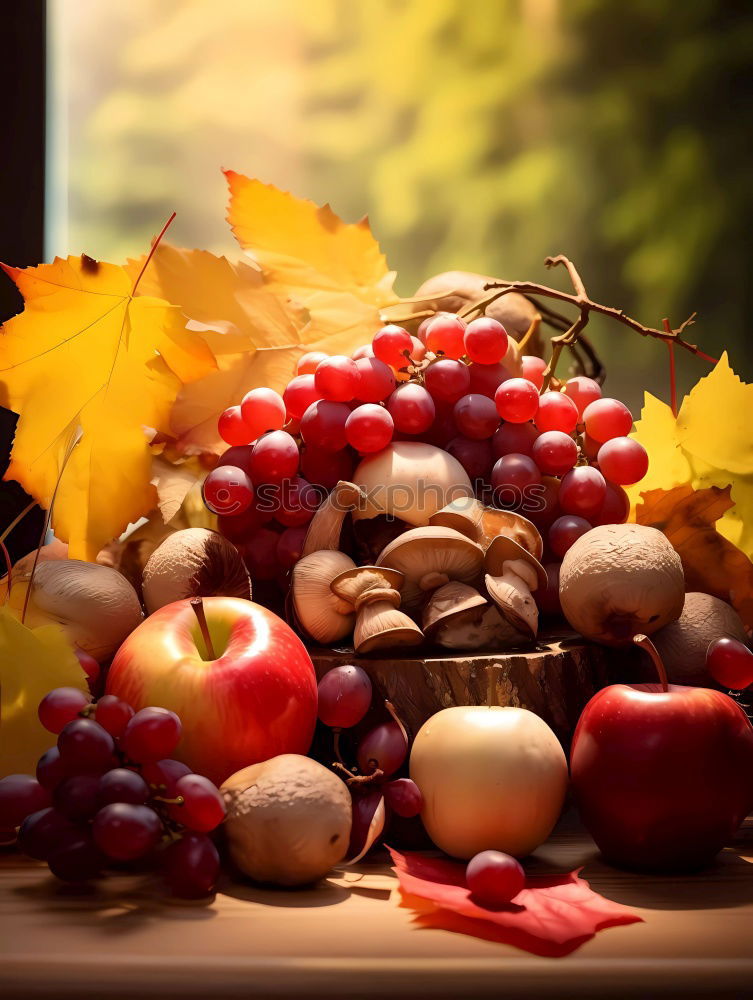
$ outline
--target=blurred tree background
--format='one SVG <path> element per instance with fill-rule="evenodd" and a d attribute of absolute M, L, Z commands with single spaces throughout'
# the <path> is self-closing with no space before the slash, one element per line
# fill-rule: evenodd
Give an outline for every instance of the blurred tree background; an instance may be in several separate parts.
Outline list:
<path fill-rule="evenodd" d="M 179 211 L 170 238 L 174 243 L 236 253 L 224 220 L 226 193 L 219 166 L 228 166 L 325 203 L 350 221 L 367 213 L 405 296 L 436 271 L 458 267 L 510 278 L 562 283 L 564 275 L 545 272 L 543 258 L 562 251 L 576 261 L 592 296 L 657 327 L 665 315 L 676 325 L 695 309 L 700 317 L 688 336 L 714 356 L 729 347 L 734 368 L 753 378 L 753 350 L 746 335 L 751 296 L 746 249 L 753 218 L 750 137 L 753 7 L 734 0 L 353 0 L 130 0 L 127 5 L 90 0 L 51 0 L 52 117 L 51 126 L 52 207 L 48 253 L 82 252 L 116 261 L 141 252 L 172 209 Z M 593 320 L 591 332 L 607 365 L 611 390 L 639 406 L 643 387 L 667 399 L 667 351 L 620 327 Z M 708 369 L 701 360 L 679 357 L 680 388 L 687 388 Z"/>

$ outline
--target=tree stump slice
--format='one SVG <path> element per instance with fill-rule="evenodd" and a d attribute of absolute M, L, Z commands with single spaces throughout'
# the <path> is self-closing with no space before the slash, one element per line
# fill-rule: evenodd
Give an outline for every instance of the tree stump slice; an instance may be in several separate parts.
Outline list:
<path fill-rule="evenodd" d="M 536 713 L 548 723 L 565 747 L 569 747 L 576 723 L 585 704 L 602 687 L 617 680 L 626 680 L 636 652 L 610 649 L 590 643 L 571 631 L 541 635 L 535 649 L 500 653 L 486 652 L 455 654 L 437 647 L 427 652 L 410 650 L 390 656 L 356 655 L 351 647 L 309 648 L 318 678 L 335 666 L 353 663 L 364 669 L 371 679 L 377 700 L 386 699 L 392 702 L 413 737 L 430 716 L 445 708 L 461 705 L 487 705 L 489 690 L 489 668 L 498 664 L 492 684 L 492 704 L 526 708 Z"/>

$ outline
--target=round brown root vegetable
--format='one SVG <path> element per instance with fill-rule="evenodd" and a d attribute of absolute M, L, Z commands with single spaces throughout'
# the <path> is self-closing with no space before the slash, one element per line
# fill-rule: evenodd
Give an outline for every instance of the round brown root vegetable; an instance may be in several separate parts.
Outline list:
<path fill-rule="evenodd" d="M 326 768 L 312 759 L 297 754 L 285 754 L 243 769 L 230 777 L 221 787 L 227 811 L 224 827 L 232 861 L 241 872 L 258 882 L 289 886 L 306 885 L 324 877 L 331 867 L 343 859 L 348 849 L 352 818 L 351 796 L 344 782 Z"/>
<path fill-rule="evenodd" d="M 680 557 L 665 536 L 658 529 L 636 524 L 601 525 L 583 534 L 566 553 L 560 570 L 560 598 L 563 612 L 571 626 L 587 638 L 607 645 L 618 646 L 628 645 L 636 633 L 651 634 L 681 616 L 684 600 L 684 576 Z"/>
<path fill-rule="evenodd" d="M 683 611 L 677 620 L 665 626 L 654 635 L 653 640 L 662 657 L 670 682 L 683 685 L 718 687 L 706 668 L 706 653 L 710 643 L 722 637 L 731 637 L 747 645 L 748 640 L 742 620 L 736 610 L 724 601 L 704 593 L 691 592 L 685 595 Z"/>
<path fill-rule="evenodd" d="M 242 559 L 235 546 L 217 532 L 202 528 L 190 528 L 177 531 L 167 537 L 151 555 L 144 569 L 142 590 L 145 606 L 149 614 L 168 604 L 190 597 L 227 596 L 251 599 L 251 583 Z"/>

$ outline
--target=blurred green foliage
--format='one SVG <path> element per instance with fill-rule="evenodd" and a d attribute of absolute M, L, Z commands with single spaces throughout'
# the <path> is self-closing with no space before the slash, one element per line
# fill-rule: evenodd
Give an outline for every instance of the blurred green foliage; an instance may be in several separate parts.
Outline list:
<path fill-rule="evenodd" d="M 742 375 L 753 375 L 753 352 L 746 337 L 751 294 L 746 249 L 752 214 L 750 128 L 753 11 L 749 3 L 713 0 L 278 0 L 130 0 L 128 5 L 88 0 L 56 0 L 55 41 L 69 122 L 67 245 L 50 247 L 117 259 L 140 253 L 172 208 L 179 212 L 171 240 L 233 253 L 231 237 L 223 224 L 225 193 L 219 167 L 224 164 L 323 202 L 350 220 L 367 212 L 405 295 L 436 271 L 457 267 L 503 276 L 561 283 L 565 276 L 544 271 L 544 256 L 562 251 L 576 261 L 592 296 L 659 327 L 665 315 L 676 325 L 695 309 L 700 317 L 688 335 L 714 356 L 729 346 L 733 365 Z M 638 404 L 642 387 L 667 397 L 667 351 L 627 330 L 594 319 L 592 331 L 608 367 L 611 390 Z M 687 387 L 708 369 L 689 355 L 680 359 L 680 387 Z"/>

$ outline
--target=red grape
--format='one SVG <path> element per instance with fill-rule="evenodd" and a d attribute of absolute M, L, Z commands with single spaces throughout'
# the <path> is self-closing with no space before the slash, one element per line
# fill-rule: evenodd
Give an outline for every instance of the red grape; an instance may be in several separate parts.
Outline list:
<path fill-rule="evenodd" d="M 319 397 L 336 402 L 348 402 L 354 398 L 359 381 L 359 371 L 355 361 L 345 356 L 332 356 L 322 361 L 315 371 L 315 387 Z"/>
<path fill-rule="evenodd" d="M 513 453 L 531 456 L 534 443 L 541 432 L 530 422 L 523 423 L 503 423 L 495 433 L 492 439 L 492 448 L 495 458 L 499 458 L 505 455 Z"/>
<path fill-rule="evenodd" d="M 535 424 L 540 431 L 561 431 L 568 434 L 575 430 L 578 420 L 578 412 L 575 403 L 563 393 L 558 391 L 547 391 L 540 396 L 539 407 L 534 419 Z"/>
<path fill-rule="evenodd" d="M 490 317 L 483 316 L 470 322 L 466 328 L 464 336 L 464 352 L 471 362 L 487 365 L 491 365 L 500 362 L 507 352 L 508 344 L 508 335 L 502 324 Z"/>
<path fill-rule="evenodd" d="M 485 395 L 471 393 L 461 397 L 454 405 L 453 414 L 456 426 L 465 437 L 477 440 L 483 440 L 491 437 L 499 426 L 499 416 L 494 402 Z"/>
<path fill-rule="evenodd" d="M 135 713 L 133 708 L 126 702 L 113 695 L 103 695 L 96 704 L 95 719 L 113 738 L 119 738 L 123 733 L 126 726 Z"/>
<path fill-rule="evenodd" d="M 279 431 L 283 426 L 286 420 L 286 408 L 282 397 L 271 388 L 261 387 L 250 390 L 244 397 L 240 403 L 242 417 L 250 432 L 250 440 L 255 440 L 268 431 Z"/>
<path fill-rule="evenodd" d="M 628 435 L 632 427 L 633 418 L 629 409 L 618 400 L 610 398 L 601 398 L 590 403 L 585 407 L 582 416 L 586 432 L 590 437 L 602 444 L 612 438 Z"/>
<path fill-rule="evenodd" d="M 578 450 L 575 441 L 567 434 L 558 430 L 550 430 L 540 434 L 533 444 L 531 452 L 531 456 L 543 473 L 550 475 L 562 475 L 574 467 L 578 456 Z"/>
<path fill-rule="evenodd" d="M 600 470 L 606 479 L 613 483 L 620 485 L 631 485 L 640 481 L 645 476 L 648 469 L 649 459 L 646 450 L 639 442 L 627 437 L 614 437 L 602 445 L 598 452 L 597 459 Z"/>
<path fill-rule="evenodd" d="M 753 684 L 753 655 L 746 645 L 734 638 L 725 636 L 714 641 L 709 645 L 706 656 L 706 665 L 709 672 L 720 685 L 731 690 L 743 690 Z"/>
<path fill-rule="evenodd" d="M 371 774 L 377 769 L 381 770 L 386 778 L 397 771 L 406 759 L 408 748 L 407 740 L 404 733 L 395 721 L 391 721 L 377 726 L 372 729 L 361 739 L 357 749 L 357 759 L 359 767 L 363 774 Z"/>
<path fill-rule="evenodd" d="M 581 418 L 586 407 L 592 402 L 602 397 L 601 386 L 594 380 L 585 376 L 576 376 L 566 381 L 563 392 L 576 404 L 579 418 Z"/>
<path fill-rule="evenodd" d="M 488 440 L 475 440 L 462 436 L 456 436 L 445 446 L 448 453 L 452 455 L 464 468 L 471 482 L 488 479 L 494 460 L 491 445 Z"/>
<path fill-rule="evenodd" d="M 630 499 L 621 487 L 607 481 L 605 499 L 598 513 L 589 518 L 594 526 L 606 524 L 618 524 L 626 522 L 630 512 Z"/>
<path fill-rule="evenodd" d="M 161 760 L 147 762 L 141 769 L 141 776 L 151 789 L 155 789 L 165 797 L 171 798 L 176 796 L 175 788 L 178 780 L 184 776 L 192 773 L 189 767 L 182 762 L 171 758 L 166 758 Z"/>
<path fill-rule="evenodd" d="M 91 701 L 91 695 L 73 687 L 62 687 L 54 689 L 44 696 L 38 707 L 38 716 L 43 727 L 52 733 L 59 734 L 66 724 L 77 718 L 79 714 Z"/>
<path fill-rule="evenodd" d="M 393 438 L 394 424 L 393 420 L 387 409 L 383 406 L 371 403 L 366 403 L 359 406 L 350 413 L 345 425 L 345 432 L 349 444 L 361 453 L 372 453 L 380 451 L 388 445 Z"/>
<path fill-rule="evenodd" d="M 519 862 L 513 856 L 494 850 L 486 850 L 473 857 L 466 867 L 466 883 L 473 899 L 484 907 L 497 908 L 512 901 L 525 887 L 525 873 Z"/>
<path fill-rule="evenodd" d="M 520 512 L 534 523 L 543 534 L 560 514 L 558 499 L 560 480 L 550 476 L 542 476 L 542 483 L 531 487 L 528 491 Z"/>
<path fill-rule="evenodd" d="M 308 524 L 322 501 L 322 496 L 319 490 L 297 475 L 292 481 L 285 480 L 279 490 L 279 508 L 276 514 L 276 520 L 281 524 L 287 527 L 296 527 Z"/>
<path fill-rule="evenodd" d="M 502 383 L 498 388 L 495 394 L 495 403 L 498 413 L 504 420 L 514 423 L 524 423 L 530 420 L 536 415 L 539 405 L 539 394 L 535 384 L 523 378 L 512 378 Z"/>
<path fill-rule="evenodd" d="M 557 616 L 562 615 L 559 593 L 559 586 L 560 562 L 544 563 L 547 579 L 546 587 L 537 589 L 533 596 L 542 615 Z"/>
<path fill-rule="evenodd" d="M 113 803 L 103 807 L 95 816 L 92 829 L 95 844 L 104 855 L 115 860 L 126 861 L 142 857 L 154 848 L 159 841 L 162 830 L 162 824 L 156 813 L 149 806 L 126 803 Z"/>
<path fill-rule="evenodd" d="M 247 445 L 253 438 L 250 428 L 246 424 L 243 418 L 240 405 L 227 407 L 220 415 L 218 419 L 218 434 L 228 445 L 235 446 Z"/>
<path fill-rule="evenodd" d="M 297 375 L 290 381 L 283 394 L 283 398 L 288 416 L 295 419 L 300 420 L 308 407 L 314 402 L 322 397 L 315 384 L 315 376 L 311 374 Z"/>
<path fill-rule="evenodd" d="M 45 789 L 50 790 L 54 788 L 58 783 L 68 776 L 68 772 L 60 757 L 59 749 L 55 746 L 48 750 L 40 757 L 36 769 L 36 777 L 39 782 Z"/>
<path fill-rule="evenodd" d="M 175 713 L 160 707 L 146 707 L 137 712 L 127 724 L 121 740 L 122 747 L 129 760 L 140 763 L 168 758 L 179 742 L 182 728 L 180 720 Z"/>
<path fill-rule="evenodd" d="M 365 358 L 374 358 L 374 353 L 372 345 L 370 344 L 364 344 L 355 349 L 351 354 L 351 358 L 355 361 Z"/>
<path fill-rule="evenodd" d="M 0 779 L 0 830 L 13 830 L 17 827 L 30 815 L 49 806 L 50 801 L 49 791 L 35 778 L 26 774 L 11 774 Z"/>
<path fill-rule="evenodd" d="M 96 791 L 96 798 L 99 807 L 118 802 L 134 804 L 145 804 L 150 796 L 150 790 L 144 778 L 136 772 L 126 768 L 114 768 L 100 777 Z"/>
<path fill-rule="evenodd" d="M 63 766 L 71 773 L 101 773 L 111 761 L 114 750 L 114 742 L 112 736 L 98 723 L 92 719 L 78 718 L 66 724 L 59 734 L 57 744 Z"/>
<path fill-rule="evenodd" d="M 321 400 L 311 404 L 307 409 L 301 419 L 300 429 L 302 438 L 305 444 L 316 448 L 334 452 L 339 451 L 346 447 L 345 423 L 351 411 L 346 404 L 333 402 L 326 400 Z"/>
<path fill-rule="evenodd" d="M 559 492 L 559 505 L 565 513 L 579 515 L 587 519 L 599 511 L 606 497 L 606 483 L 601 473 L 597 470 L 588 466 L 579 466 L 567 473 L 562 479 Z"/>
<path fill-rule="evenodd" d="M 470 378 L 468 367 L 458 360 L 443 359 L 432 363 L 426 368 L 424 375 L 425 386 L 435 401 L 439 400 L 445 402 L 454 403 L 470 390 Z"/>
<path fill-rule="evenodd" d="M 96 688 L 101 674 L 101 667 L 97 660 L 87 652 L 77 647 L 74 647 L 74 652 L 79 662 L 87 677 L 87 681 L 90 693 Z"/>
<path fill-rule="evenodd" d="M 207 833 L 216 828 L 225 817 L 225 807 L 224 802 L 216 786 L 204 776 L 191 773 L 179 778 L 175 786 L 175 793 L 183 799 L 183 803 L 170 805 L 169 812 L 173 819 L 192 831 L 199 833 Z"/>
<path fill-rule="evenodd" d="M 60 813 L 73 821 L 90 819 L 97 811 L 99 807 L 97 794 L 100 780 L 99 776 L 88 774 L 81 774 L 70 777 L 58 784 L 53 793 L 53 805 Z"/>
<path fill-rule="evenodd" d="M 51 872 L 60 880 L 75 883 L 87 881 L 97 877 L 101 872 L 105 864 L 105 859 L 95 847 L 87 830 L 80 830 L 76 835 L 66 839 L 61 845 L 56 847 L 48 856 L 47 861 Z"/>
<path fill-rule="evenodd" d="M 375 357 L 396 369 L 404 367 L 408 364 L 412 349 L 412 342 L 410 334 L 400 326 L 389 324 L 377 332 L 373 338 L 372 345 Z"/>
<path fill-rule="evenodd" d="M 51 806 L 29 814 L 21 824 L 18 837 L 18 845 L 20 850 L 28 856 L 37 860 L 46 860 L 53 851 L 77 835 L 77 829 L 68 819 Z"/>
<path fill-rule="evenodd" d="M 452 406 L 441 402 L 436 405 L 435 418 L 429 430 L 423 434 L 422 440 L 437 447 L 444 448 L 458 433 L 454 420 Z"/>
<path fill-rule="evenodd" d="M 384 784 L 385 803 L 397 815 L 404 818 L 410 818 L 419 814 L 423 807 L 423 798 L 419 789 L 415 782 L 408 778 L 399 778 Z"/>
<path fill-rule="evenodd" d="M 168 846 L 161 857 L 163 874 L 172 894 L 178 897 L 191 899 L 205 897 L 213 892 L 220 869 L 220 859 L 216 848 L 210 837 L 197 833 L 186 833 L 178 840 Z"/>
<path fill-rule="evenodd" d="M 301 455 L 301 470 L 306 479 L 312 484 L 331 490 L 339 480 L 349 481 L 352 475 L 354 466 L 351 452 L 346 449 L 334 452 L 306 445 Z"/>
<path fill-rule="evenodd" d="M 252 580 L 271 580 L 276 578 L 279 568 L 277 557 L 277 547 L 280 535 L 274 530 L 267 528 L 258 528 L 239 549 Z"/>
<path fill-rule="evenodd" d="M 255 446 L 251 458 L 250 466 L 252 482 L 257 486 L 264 484 L 278 484 L 293 477 L 299 469 L 299 451 L 294 438 L 285 431 L 275 430 L 260 437 Z"/>
<path fill-rule="evenodd" d="M 598 452 L 601 446 L 600 442 L 596 441 L 584 432 L 582 439 L 582 451 L 591 463 L 596 462 Z"/>
<path fill-rule="evenodd" d="M 250 468 L 250 458 L 254 448 L 250 443 L 242 446 L 234 446 L 229 448 L 224 451 L 217 461 L 216 467 L 227 466 L 234 466 L 241 469 L 248 475 Z"/>
<path fill-rule="evenodd" d="M 487 396 L 493 400 L 497 390 L 502 383 L 512 378 L 513 374 L 504 364 L 500 363 L 493 365 L 484 365 L 472 362 L 468 367 L 470 382 L 469 391 Z"/>
<path fill-rule="evenodd" d="M 525 455 L 513 453 L 499 458 L 492 469 L 491 482 L 494 489 L 495 499 L 500 505 L 505 507 L 518 506 L 524 501 L 527 490 L 532 487 L 541 483 L 540 471 L 532 459 Z"/>
<path fill-rule="evenodd" d="M 434 402 L 429 392 L 422 386 L 412 382 L 408 382 L 398 386 L 387 400 L 387 407 L 397 431 L 409 434 L 420 434 L 428 430 L 434 421 L 436 410 Z"/>
<path fill-rule="evenodd" d="M 225 516 L 219 515 L 217 520 L 219 533 L 235 544 L 245 542 L 254 531 L 272 519 L 273 511 L 266 509 L 267 504 L 262 504 L 259 498 L 255 498 L 254 503 L 241 514 Z M 264 485 L 261 490 L 265 489 Z"/>
<path fill-rule="evenodd" d="M 577 539 L 591 529 L 592 525 L 582 517 L 576 515 L 566 514 L 556 519 L 550 527 L 548 534 L 549 543 L 553 553 L 561 559 Z"/>
<path fill-rule="evenodd" d="M 522 377 L 532 382 L 540 392 L 543 386 L 544 376 L 544 372 L 547 366 L 547 362 L 543 359 L 536 356 L 525 355 L 521 357 L 521 373 Z"/>
<path fill-rule="evenodd" d="M 432 319 L 427 328 L 425 341 L 427 349 L 436 354 L 443 354 L 446 358 L 457 359 L 462 357 L 465 352 L 464 337 L 466 326 L 461 318 L 452 314 L 440 314 Z"/>
<path fill-rule="evenodd" d="M 210 472 L 204 482 L 203 489 L 204 502 L 211 512 L 218 514 L 237 516 L 249 508 L 255 497 L 251 480 L 247 474 L 239 468 L 234 466 L 221 466 Z"/>
<path fill-rule="evenodd" d="M 359 401 L 375 403 L 385 400 L 394 390 L 396 383 L 394 372 L 390 366 L 376 358 L 362 358 L 355 362 L 359 378 L 355 396 Z"/>
<path fill-rule="evenodd" d="M 278 563 L 283 570 L 291 569 L 296 562 L 301 558 L 307 532 L 307 525 L 288 528 L 277 538 L 276 553 Z"/>
<path fill-rule="evenodd" d="M 455 318 L 456 314 L 445 311 L 440 311 L 422 320 L 416 332 L 418 338 L 425 346 L 429 326 L 439 317 L 449 318 Z"/>
<path fill-rule="evenodd" d="M 325 352 L 315 351 L 305 353 L 298 361 L 296 370 L 297 375 L 314 374 L 318 365 L 328 356 Z"/>
<path fill-rule="evenodd" d="M 318 716 L 323 724 L 334 729 L 351 728 L 360 722 L 370 707 L 372 695 L 372 685 L 369 677 L 363 669 L 354 665 L 343 665 L 331 669 L 323 675 L 318 685 Z"/>

